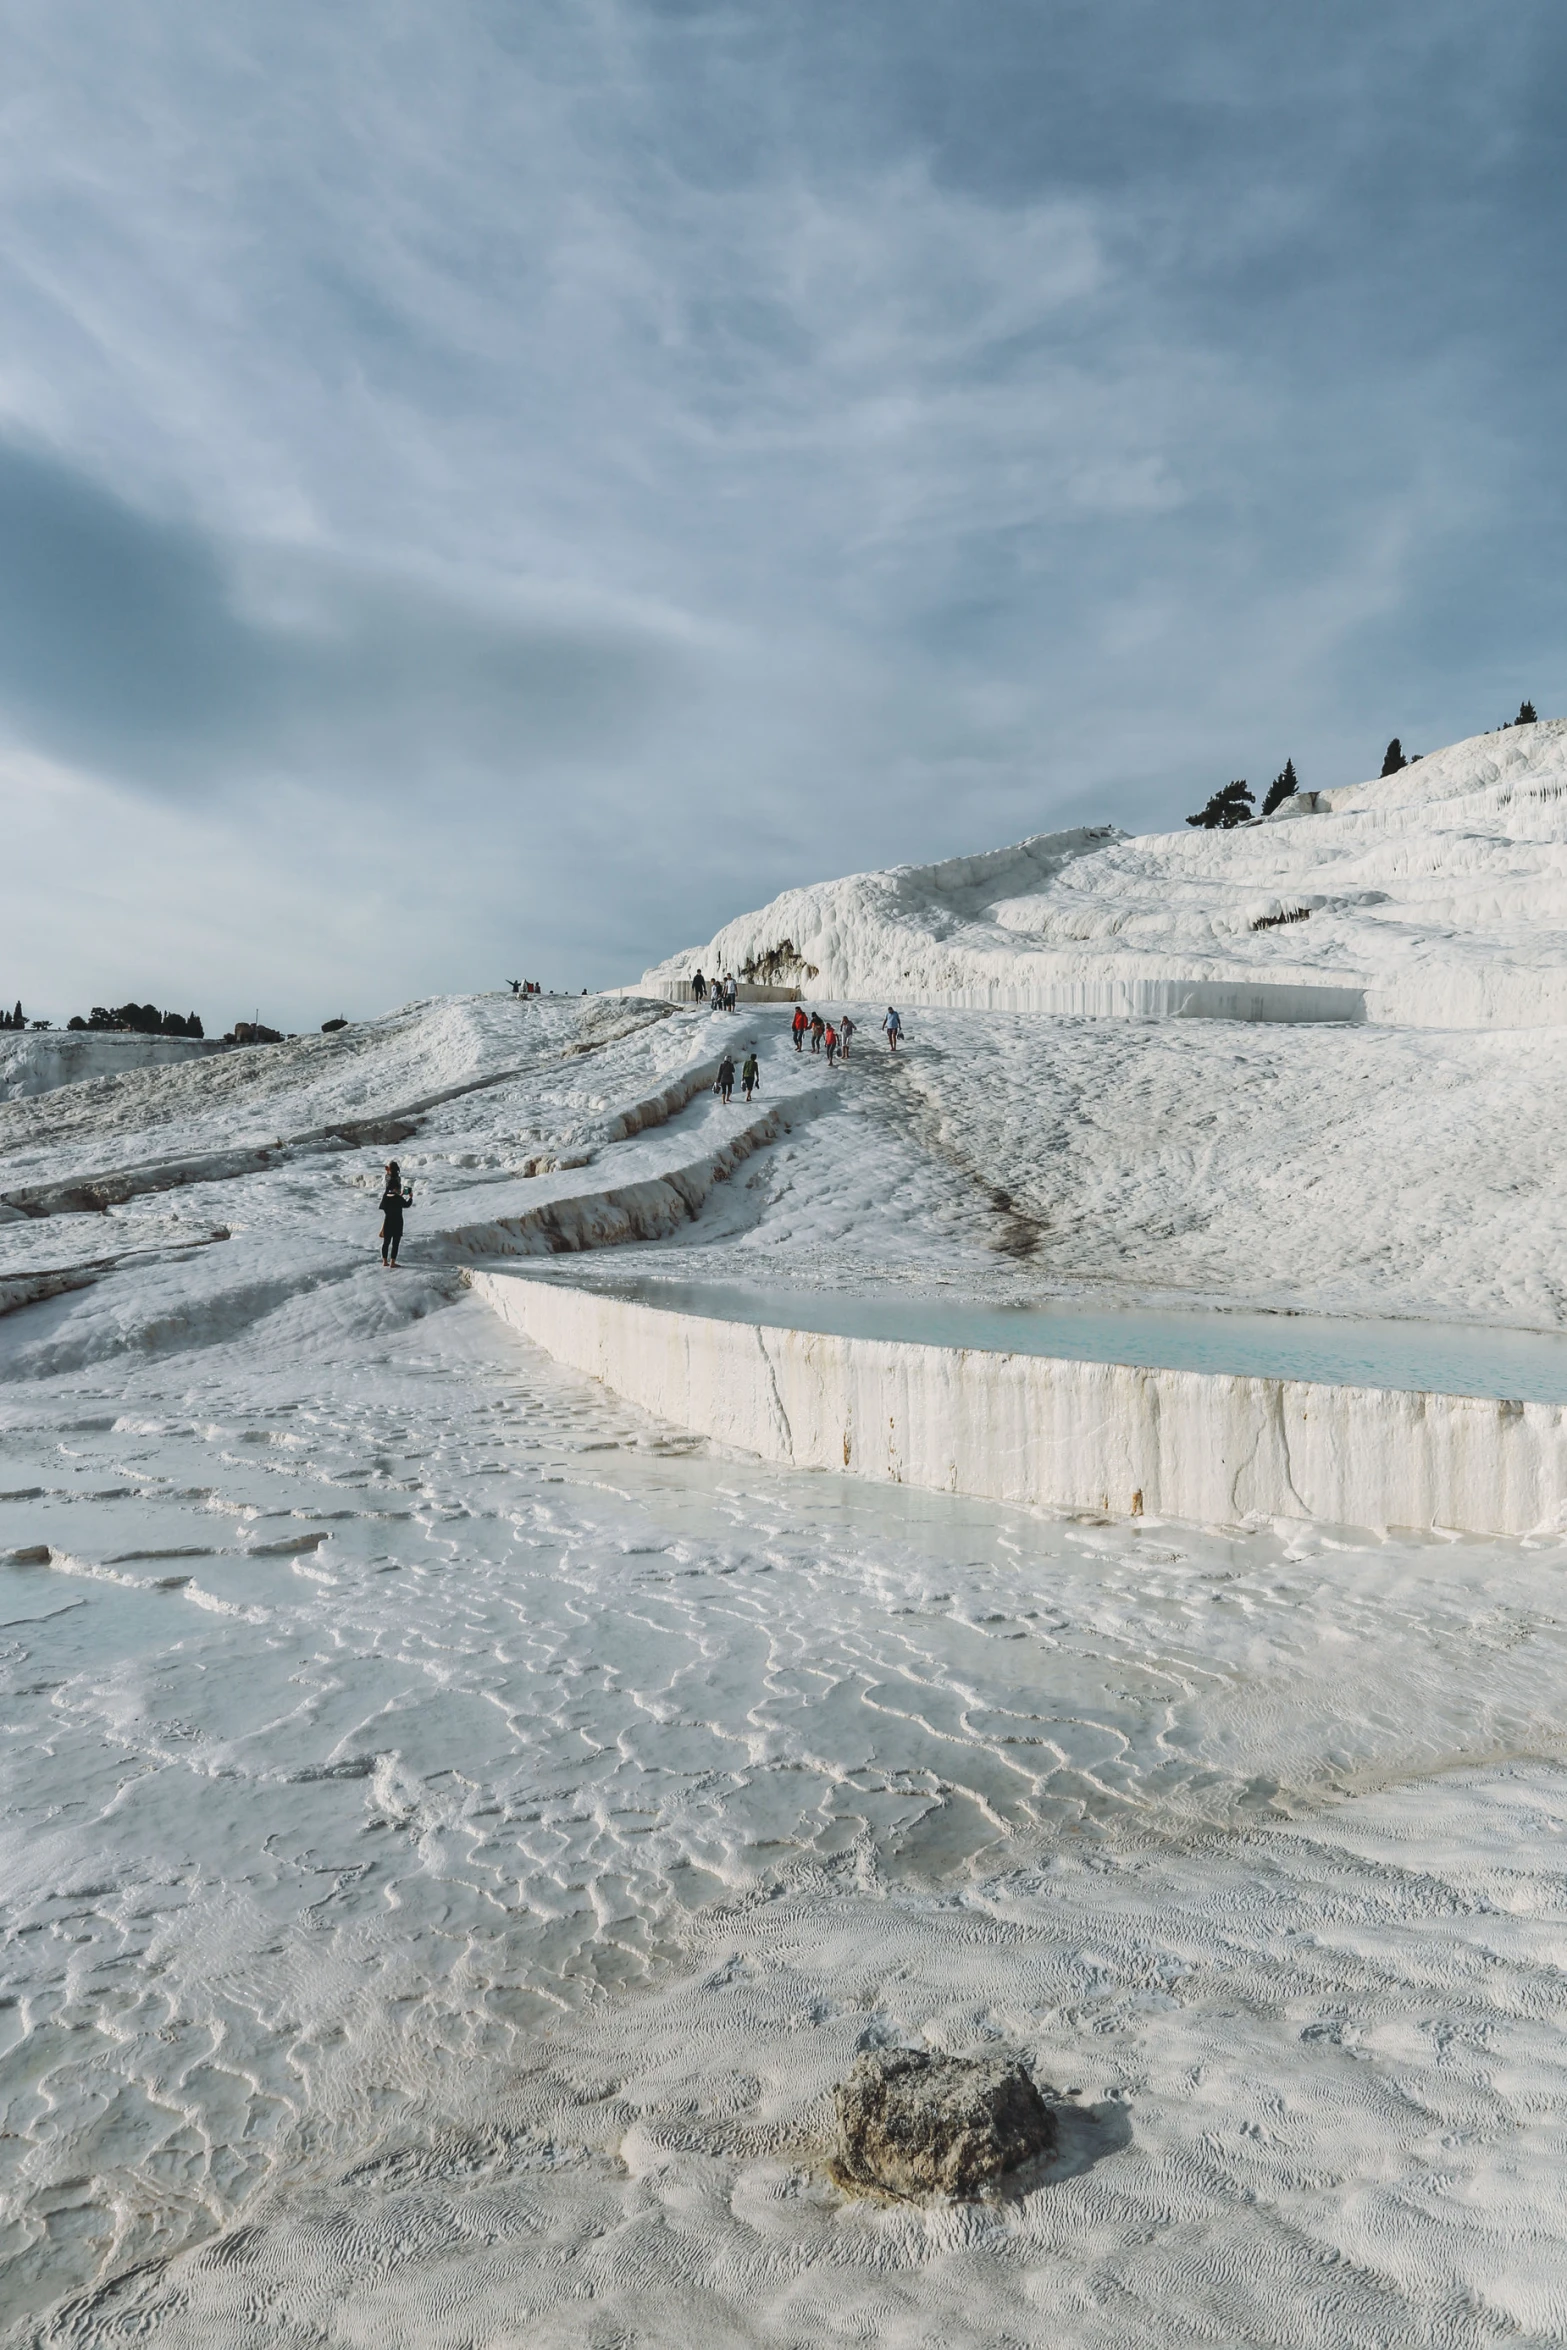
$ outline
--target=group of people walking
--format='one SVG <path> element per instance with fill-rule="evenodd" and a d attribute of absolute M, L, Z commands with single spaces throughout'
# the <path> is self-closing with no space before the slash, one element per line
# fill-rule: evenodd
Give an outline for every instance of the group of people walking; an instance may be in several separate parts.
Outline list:
<path fill-rule="evenodd" d="M 755 1045 L 751 1043 L 738 1073 L 745 1101 L 749 1105 L 755 1090 L 759 1087 L 760 1071 Z M 733 1056 L 726 1051 L 720 1061 L 714 1089 L 726 1105 L 731 1101 L 736 1079 L 736 1069 Z"/>
<path fill-rule="evenodd" d="M 848 1060 L 857 1025 L 847 1012 L 834 1019 L 797 1004 L 790 1025 L 796 1053 L 803 1052 L 808 1037 L 812 1054 L 825 1053 L 829 1065 Z M 725 1104 L 731 1102 L 736 1081 L 736 1064 L 733 1055 L 726 1050 L 719 1063 L 714 1089 Z M 739 1079 L 747 1104 L 759 1087 L 760 1071 L 754 1041 L 739 1068 Z M 882 1027 L 891 1051 L 896 1052 L 902 1033 L 901 1015 L 889 1005 Z"/>
<path fill-rule="evenodd" d="M 797 1004 L 791 1026 L 796 1053 L 803 1051 L 808 1035 L 812 1054 L 825 1051 L 830 1066 L 839 1058 L 847 1060 L 857 1025 L 848 1014 L 841 1015 L 835 1022 L 816 1011 L 807 1014 L 803 1006 Z M 902 1030 L 901 1018 L 895 1009 L 889 1005 L 882 1027 L 892 1051 L 896 1051 Z"/>
<path fill-rule="evenodd" d="M 709 982 L 698 968 L 691 980 L 692 1001 L 696 1004 L 710 1003 L 712 1009 L 732 1012 L 737 1008 L 738 986 L 732 974 L 726 974 L 721 978 L 716 976 Z"/>
<path fill-rule="evenodd" d="M 812 1054 L 825 1051 L 830 1066 L 840 1056 L 847 1061 L 856 1024 L 846 1013 L 834 1022 L 815 1010 L 808 1016 L 803 1007 L 797 1005 L 791 1025 L 795 1049 L 802 1053 L 808 1036 Z"/>
<path fill-rule="evenodd" d="M 807 1037 L 813 1054 L 824 1053 L 830 1066 L 848 1059 L 857 1024 L 847 1012 L 834 1019 L 796 1003 L 791 1022 L 791 1032 L 796 1053 L 804 1052 Z M 748 1048 L 738 1078 L 747 1104 L 759 1087 L 760 1071 L 754 1041 Z M 720 1060 L 714 1089 L 725 1104 L 731 1102 L 736 1081 L 736 1065 L 733 1055 L 726 1051 Z M 901 1015 L 890 1005 L 881 1025 L 891 1051 L 896 1052 L 902 1033 Z"/>
<path fill-rule="evenodd" d="M 808 1034 L 812 1053 L 825 1052 L 830 1065 L 840 1058 L 847 1060 L 857 1025 L 846 1012 L 834 1022 L 815 1010 L 809 1014 L 797 1004 L 791 1025 L 796 1051 L 802 1051 Z M 694 971 L 690 983 L 692 1005 L 709 1005 L 712 1009 L 733 1012 L 737 1008 L 738 988 L 732 973 L 708 980 L 699 967 Z M 892 1052 L 896 1053 L 902 1034 L 902 1020 L 896 1009 L 889 1005 L 881 1026 Z"/>

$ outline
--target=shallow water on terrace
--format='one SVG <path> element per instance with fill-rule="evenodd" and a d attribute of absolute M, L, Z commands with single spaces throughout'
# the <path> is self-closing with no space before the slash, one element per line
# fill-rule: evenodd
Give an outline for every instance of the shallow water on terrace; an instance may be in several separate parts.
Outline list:
<path fill-rule="evenodd" d="M 1562 1544 L 1401 1541 L 1078 1521 L 772 1469 L 691 1445 L 545 1361 L 470 1300 L 342 1362 L 224 1350 L 8 1402 L 0 1515 L 0 1868 L 7 1891 L 0 2027 L 0 2305 L 24 2342 L 457 2344 L 1114 2341 L 1220 2338 L 1320 2343 L 1319 2278 L 1333 2270 L 1333 2340 L 1392 2340 L 1418 2309 L 1464 2308 L 1463 2341 L 1491 2342 L 1567 2312 L 1556 2212 L 1562 2160 L 1554 1974 L 1567 1912 L 1557 1695 L 1567 1669 Z M 911 2036 L 966 2048 L 998 2036 L 1084 2095 L 1075 2171 L 1013 2211 L 926 2220 L 839 2206 L 808 2155 L 828 2087 L 863 2042 Z"/>
<path fill-rule="evenodd" d="M 1067 1302 L 1009 1306 L 894 1292 L 879 1295 L 637 1275 L 595 1273 L 590 1286 L 612 1296 L 690 1314 L 844 1336 L 1217 1374 L 1567 1404 L 1567 1335 L 1419 1322 L 1212 1310 L 1106 1309 Z M 530 1271 L 527 1277 L 585 1285 L 579 1276 Z"/>

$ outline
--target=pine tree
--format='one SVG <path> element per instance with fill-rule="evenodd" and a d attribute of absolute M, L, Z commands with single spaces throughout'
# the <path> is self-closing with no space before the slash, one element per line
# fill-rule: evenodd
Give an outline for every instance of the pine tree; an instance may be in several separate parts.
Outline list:
<path fill-rule="evenodd" d="M 1287 758 L 1285 767 L 1275 778 L 1269 788 L 1264 800 L 1262 811 L 1264 817 L 1271 815 L 1287 798 L 1295 795 L 1298 789 L 1298 781 L 1292 758 Z"/>
<path fill-rule="evenodd" d="M 1403 770 L 1408 763 L 1404 756 L 1399 738 L 1395 737 L 1390 742 L 1387 748 L 1381 770 L 1381 777 L 1385 779 Z"/>
<path fill-rule="evenodd" d="M 1538 723 L 1535 707 L 1531 701 L 1527 699 L 1521 702 L 1518 715 L 1513 724 L 1518 725 Z"/>
<path fill-rule="evenodd" d="M 1214 794 L 1200 812 L 1187 818 L 1188 825 L 1211 829 L 1231 829 L 1250 820 L 1255 813 L 1253 797 L 1246 781 L 1240 778 Z"/>

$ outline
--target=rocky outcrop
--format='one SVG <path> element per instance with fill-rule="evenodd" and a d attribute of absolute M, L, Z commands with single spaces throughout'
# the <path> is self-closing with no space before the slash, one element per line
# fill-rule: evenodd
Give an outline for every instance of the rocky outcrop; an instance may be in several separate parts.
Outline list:
<path fill-rule="evenodd" d="M 837 2168 L 843 2181 L 906 2198 L 934 2196 L 968 2199 L 1021 2165 L 1055 2150 L 1057 2132 L 1051 2111 L 1023 2063 L 1013 2058 L 962 2060 L 907 2048 L 863 2053 L 835 2093 L 838 2128 Z"/>

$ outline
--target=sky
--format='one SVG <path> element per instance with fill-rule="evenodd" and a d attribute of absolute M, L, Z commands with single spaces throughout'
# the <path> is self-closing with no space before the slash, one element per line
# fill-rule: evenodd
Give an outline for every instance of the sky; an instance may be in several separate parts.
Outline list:
<path fill-rule="evenodd" d="M 1232 776 L 1262 787 L 1290 755 L 1308 789 L 1374 775 L 1390 735 L 1425 751 L 1537 708 L 1567 714 L 1562 403 L 1567 357 L 1567 13 L 1542 1 L 1328 0 L 1294 11 L 1218 0 L 560 0 L 0 0 L 0 997 L 54 1020 L 128 998 L 293 1028 L 525 976 L 570 989 L 621 982 L 797 881 L 987 848 L 1062 824 L 1168 830 Z"/>

